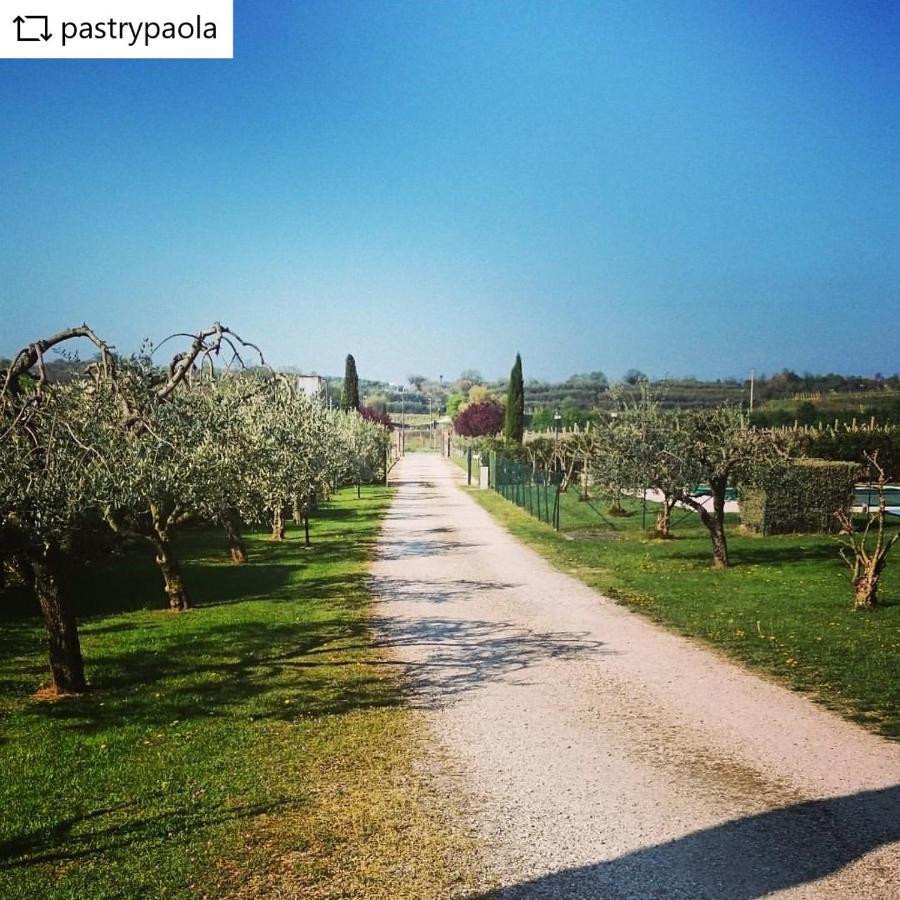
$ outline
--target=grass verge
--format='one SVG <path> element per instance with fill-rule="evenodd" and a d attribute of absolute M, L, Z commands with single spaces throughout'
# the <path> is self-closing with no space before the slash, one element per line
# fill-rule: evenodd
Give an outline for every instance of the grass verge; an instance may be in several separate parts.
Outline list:
<path fill-rule="evenodd" d="M 647 535 L 655 520 L 655 506 L 649 503 L 645 523 L 639 502 L 627 502 L 629 517 L 609 518 L 602 502 L 580 503 L 574 490 L 562 496 L 560 533 L 541 523 L 493 491 L 471 491 L 474 498 L 514 534 L 561 569 L 611 597 L 665 625 L 710 644 L 755 669 L 778 678 L 857 721 L 889 737 L 900 738 L 900 681 L 895 677 L 900 641 L 900 554 L 890 561 L 882 580 L 883 607 L 869 612 L 854 612 L 847 568 L 838 557 L 836 540 L 824 535 L 742 536 L 736 532 L 737 516 L 728 516 L 731 570 L 712 570 L 709 536 L 695 514 L 675 511 L 676 540 L 658 541 Z"/>
<path fill-rule="evenodd" d="M 443 802 L 435 800 L 418 767 L 427 742 L 414 716 L 401 703 L 391 668 L 373 647 L 366 624 L 368 559 L 391 494 L 387 488 L 368 488 L 360 501 L 352 490 L 338 493 L 313 522 L 313 548 L 305 551 L 298 535 L 279 545 L 255 534 L 248 538 L 252 564 L 238 568 L 225 561 L 218 532 L 188 531 L 181 542 L 187 582 L 198 608 L 177 617 L 167 612 L 152 559 L 138 553 L 90 567 L 77 590 L 83 645 L 92 691 L 82 698 L 54 703 L 38 703 L 30 697 L 46 675 L 41 633 L 29 600 L 8 591 L 0 602 L 0 896 L 56 898 L 163 896 L 446 897 L 461 892 L 467 884 L 470 843 Z"/>

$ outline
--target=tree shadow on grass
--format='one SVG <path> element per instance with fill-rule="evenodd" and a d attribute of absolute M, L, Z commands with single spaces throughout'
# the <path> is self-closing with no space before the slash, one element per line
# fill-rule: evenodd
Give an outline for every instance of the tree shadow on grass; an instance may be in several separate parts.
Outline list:
<path fill-rule="evenodd" d="M 609 861 L 558 872 L 481 895 L 482 900 L 511 900 L 515 898 L 627 898 L 650 897 L 747 900 L 769 896 L 775 892 L 810 883 L 836 872 L 864 855 L 900 839 L 900 784 L 887 788 L 833 798 L 810 801 L 713 826 L 655 846 L 647 847 Z M 877 884 L 868 884 L 860 896 L 890 896 L 891 873 L 884 872 L 881 893 Z"/>
<path fill-rule="evenodd" d="M 53 704 L 34 703 L 26 708 L 31 715 L 54 721 L 58 725 L 86 734 L 126 725 L 153 727 L 179 722 L 207 721 L 210 716 L 239 716 L 287 721 L 340 714 L 351 710 L 395 705 L 400 701 L 396 684 L 378 671 L 366 648 L 367 632 L 364 623 L 335 617 L 312 622 L 267 623 L 258 621 L 225 623 L 196 629 L 174 629 L 155 637 L 152 647 L 132 646 L 97 656 L 89 673 L 92 690 L 84 696 Z"/>
<path fill-rule="evenodd" d="M 20 618 L 0 621 L 0 691 L 0 695 L 4 698 L 14 697 L 34 690 L 46 672 L 46 662 L 43 657 L 34 653 L 35 648 L 41 646 L 41 641 L 45 640 L 43 630 L 39 620 L 34 615 Z M 0 731 L 0 743 L 4 740 Z M 2 725 L 2 715 L 0 715 L 0 725 Z"/>
<path fill-rule="evenodd" d="M 39 615 L 39 607 L 33 592 L 19 585 L 5 587 L 0 593 L 0 650 L 4 649 L 3 644 L 21 623 L 30 619 L 36 619 Z"/>
<path fill-rule="evenodd" d="M 732 566 L 751 565 L 780 565 L 816 561 L 832 561 L 837 565 L 843 565 L 837 551 L 837 542 L 833 546 L 820 544 L 808 546 L 799 546 L 795 544 L 787 544 L 778 547 L 766 546 L 755 546 L 751 543 L 743 543 L 738 540 L 729 540 L 728 553 Z M 711 544 L 703 549 L 696 549 L 674 544 L 663 545 L 671 549 L 670 558 L 682 560 L 695 560 L 711 563 L 712 557 Z"/>
<path fill-rule="evenodd" d="M 31 704 L 29 712 L 86 735 L 127 724 L 151 727 L 208 720 L 208 716 L 238 716 L 286 721 L 336 715 L 352 710 L 394 706 L 401 702 L 400 677 L 415 701 L 427 704 L 444 703 L 495 680 L 501 680 L 548 660 L 570 659 L 603 651 L 601 643 L 578 633 L 534 633 L 503 623 L 429 618 L 406 623 L 378 622 L 381 637 L 372 645 L 369 623 L 361 619 L 336 616 L 313 621 L 272 622 L 234 621 L 187 630 L 178 628 L 156 635 L 152 647 L 129 647 L 97 658 L 91 677 L 93 692 L 58 704 Z M 422 649 L 426 656 L 419 662 L 400 662 L 394 650 Z"/>
<path fill-rule="evenodd" d="M 236 566 L 227 558 L 224 541 L 218 530 L 207 528 L 186 529 L 179 536 L 175 546 L 182 563 L 185 583 L 194 606 L 203 606 L 278 596 L 284 599 L 298 596 L 307 590 L 300 573 L 314 563 L 322 565 L 362 561 L 373 553 L 377 537 L 350 532 L 344 535 L 331 529 L 321 536 L 312 531 L 312 547 L 305 547 L 301 528 L 294 526 L 289 529 L 287 540 L 278 542 L 248 537 L 250 563 Z M 161 575 L 150 548 L 138 542 L 123 555 L 100 559 L 85 565 L 69 562 L 67 575 L 77 620 L 87 624 L 92 618 L 127 612 L 166 609 L 168 604 Z M 32 591 L 13 585 L 0 593 L 0 647 L 11 622 L 39 618 L 39 609 Z M 329 521 L 344 509 L 323 511 Z M 361 511 L 364 517 L 377 518 L 377 511 Z"/>
<path fill-rule="evenodd" d="M 204 609 L 263 600 L 267 602 L 293 602 L 325 599 L 330 596 L 364 589 L 364 576 L 357 574 L 340 574 L 299 580 L 282 566 L 258 566 L 242 567 L 237 578 L 230 570 L 219 567 L 211 567 L 203 572 L 203 587 L 192 595 L 196 609 Z"/>
<path fill-rule="evenodd" d="M 132 801 L 99 808 L 60 820 L 51 825 L 0 842 L 0 872 L 37 865 L 61 863 L 102 855 L 136 844 L 150 844 L 160 842 L 164 834 L 194 835 L 199 831 L 228 822 L 256 817 L 297 805 L 297 800 L 274 800 L 266 803 L 229 807 L 219 806 L 212 808 L 207 804 L 193 804 L 150 815 L 141 814 L 149 806 L 158 807 L 164 799 L 160 791 Z"/>
<path fill-rule="evenodd" d="M 359 565 L 369 554 L 375 537 L 366 532 L 345 536 L 332 530 L 322 542 L 308 551 L 302 549 L 302 536 L 281 543 L 250 539 L 251 563 L 241 567 L 209 556 L 210 547 L 220 543 L 218 532 L 192 528 L 182 542 L 185 576 L 196 610 L 174 616 L 167 611 L 159 574 L 151 556 L 140 551 L 90 568 L 75 585 L 76 610 L 82 621 L 82 632 L 91 691 L 87 695 L 60 703 L 28 705 L 29 712 L 89 733 L 119 724 L 155 725 L 176 719 L 224 714 L 242 705 L 251 716 L 291 719 L 301 715 L 326 715 L 354 708 L 396 703 L 396 686 L 361 664 L 337 678 L 326 669 L 365 652 L 360 611 L 369 602 L 365 574 Z M 37 651 L 42 634 L 35 600 L 23 591 L 13 619 L 8 614 L 0 629 L 0 646 L 6 658 L 35 663 L 34 684 L 45 674 L 44 661 Z M 286 668 L 310 650 L 331 643 L 334 658 L 315 672 L 292 678 Z M 27 680 L 20 667 L 2 666 L 3 685 L 20 695 Z M 150 608 L 154 615 L 110 622 L 107 615 Z M 332 563 L 352 564 L 349 571 Z M 233 613 L 222 608 L 240 605 Z"/>
<path fill-rule="evenodd" d="M 78 582 L 74 594 L 76 616 L 86 624 L 97 618 L 125 612 L 149 610 L 167 610 L 168 604 L 161 576 L 153 560 L 135 554 L 118 565 L 112 565 L 96 575 L 100 586 L 89 578 Z M 259 599 L 281 593 L 298 580 L 298 572 L 306 566 L 301 562 L 269 564 L 255 559 L 247 565 L 239 566 L 224 561 L 220 563 L 197 559 L 185 559 L 182 565 L 185 583 L 193 606 L 203 606 L 218 602 Z"/>

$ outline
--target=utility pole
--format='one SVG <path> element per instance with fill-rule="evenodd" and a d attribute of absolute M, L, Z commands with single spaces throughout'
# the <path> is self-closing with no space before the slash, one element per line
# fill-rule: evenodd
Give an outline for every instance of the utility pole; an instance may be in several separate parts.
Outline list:
<path fill-rule="evenodd" d="M 435 450 L 435 421 L 433 415 L 433 397 L 431 393 L 429 393 L 429 426 L 431 430 L 432 439 L 431 444 L 431 449 Z"/>
<path fill-rule="evenodd" d="M 750 374 L 750 388 L 749 407 L 749 411 L 752 415 L 754 403 L 755 372 L 755 369 L 751 369 Z"/>

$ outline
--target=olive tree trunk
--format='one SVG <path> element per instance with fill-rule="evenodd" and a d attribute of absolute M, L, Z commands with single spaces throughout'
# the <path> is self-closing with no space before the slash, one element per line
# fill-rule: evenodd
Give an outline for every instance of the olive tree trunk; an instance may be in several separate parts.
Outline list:
<path fill-rule="evenodd" d="M 242 537 L 240 529 L 240 520 L 236 510 L 232 508 L 224 508 L 220 517 L 226 535 L 227 545 L 232 561 L 237 564 L 246 564 L 249 560 L 246 545 Z"/>
<path fill-rule="evenodd" d="M 137 521 L 130 517 L 123 517 L 114 510 L 108 509 L 104 511 L 105 519 L 115 532 L 142 539 L 150 544 L 155 550 L 155 559 L 162 576 L 171 611 L 181 611 L 189 609 L 191 605 L 183 578 L 180 564 L 169 531 L 169 524 L 175 520 L 174 510 L 167 513 L 155 504 L 151 504 L 149 520 L 145 518 Z"/>
<path fill-rule="evenodd" d="M 657 537 L 667 539 L 672 538 L 671 525 L 672 512 L 676 502 L 676 498 L 674 495 L 664 494 L 663 501 L 657 514 L 655 532 Z"/>
<path fill-rule="evenodd" d="M 878 593 L 879 575 L 867 573 L 854 581 L 854 609 L 872 609 L 876 607 L 878 603 Z"/>
<path fill-rule="evenodd" d="M 285 533 L 284 510 L 280 505 L 273 508 L 272 513 L 273 513 L 271 539 L 274 541 L 281 541 L 285 539 Z"/>
<path fill-rule="evenodd" d="M 66 589 L 62 569 L 62 555 L 57 545 L 50 545 L 44 552 L 30 555 L 29 562 L 35 590 L 47 636 L 49 663 L 54 691 L 58 694 L 80 694 L 86 690 L 84 667 L 76 621 Z"/>
<path fill-rule="evenodd" d="M 157 535 L 149 539 L 156 551 L 156 561 L 163 578 L 165 591 L 168 597 L 170 609 L 174 612 L 179 612 L 189 609 L 191 605 L 184 582 L 181 567 L 172 542 L 166 533 L 162 535 Z"/>
<path fill-rule="evenodd" d="M 677 499 L 696 511 L 710 535 L 713 553 L 713 567 L 718 568 L 727 568 L 730 564 L 724 522 L 725 491 L 727 484 L 727 480 L 714 479 L 709 482 L 713 500 L 713 509 L 712 513 L 694 497 L 687 493 L 679 493 Z"/>
<path fill-rule="evenodd" d="M 156 560 L 164 580 L 165 591 L 168 597 L 170 609 L 175 613 L 189 609 L 191 605 L 183 579 L 181 567 L 170 536 L 169 527 L 177 521 L 177 509 L 170 503 L 151 503 L 150 508 L 153 533 L 150 538 L 151 542 L 156 550 Z"/>

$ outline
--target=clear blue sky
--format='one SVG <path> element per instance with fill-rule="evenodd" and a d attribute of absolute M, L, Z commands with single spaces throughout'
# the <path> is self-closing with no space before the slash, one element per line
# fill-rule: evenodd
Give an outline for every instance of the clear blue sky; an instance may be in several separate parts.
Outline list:
<path fill-rule="evenodd" d="M 140 340 L 221 320 L 262 344 L 275 363 L 340 374 L 345 353 L 354 351 L 362 376 L 400 379 L 412 372 L 450 377 L 469 367 L 503 375 L 521 350 L 526 376 L 557 377 L 598 368 L 617 378 L 631 365 L 655 375 L 727 376 L 782 368 L 869 373 L 900 370 L 900 4 L 893 2 L 663 2 L 459 3 L 409 2 L 237 3 L 234 61 L 0 61 L 0 354 L 62 326 L 85 320 L 129 352 Z"/>

